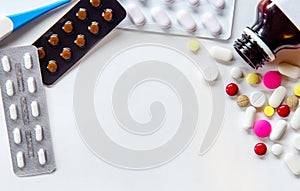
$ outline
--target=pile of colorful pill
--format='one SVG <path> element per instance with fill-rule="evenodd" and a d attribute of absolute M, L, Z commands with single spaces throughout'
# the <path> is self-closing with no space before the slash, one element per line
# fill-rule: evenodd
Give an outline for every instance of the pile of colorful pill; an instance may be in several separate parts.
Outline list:
<path fill-rule="evenodd" d="M 283 86 L 282 79 L 298 79 L 300 76 L 300 67 L 286 63 L 281 63 L 276 71 L 269 71 L 261 76 L 257 73 L 250 73 L 245 75 L 240 67 L 233 67 L 230 72 L 235 82 L 227 84 L 225 90 L 228 96 L 236 98 L 237 105 L 242 108 L 245 108 L 245 112 L 243 122 L 243 126 L 246 130 L 254 133 L 260 141 L 253 148 L 255 155 L 263 156 L 267 153 L 268 147 L 266 142 L 272 141 L 270 152 L 278 158 L 283 158 L 284 162 L 293 174 L 300 175 L 300 155 L 292 153 L 285 153 L 283 157 L 284 148 L 281 142 L 281 139 L 286 130 L 291 128 L 295 130 L 300 129 L 300 108 L 299 104 L 300 92 L 300 83 L 293 85 L 293 89 Z M 259 83 L 263 83 L 266 90 L 260 91 L 254 91 L 249 95 L 243 94 L 237 83 L 240 82 L 244 76 L 248 84 L 253 87 L 258 86 Z M 300 135 L 294 139 L 293 145 L 296 150 L 300 151 Z M 258 119 L 257 115 L 263 115 L 262 119 Z"/>

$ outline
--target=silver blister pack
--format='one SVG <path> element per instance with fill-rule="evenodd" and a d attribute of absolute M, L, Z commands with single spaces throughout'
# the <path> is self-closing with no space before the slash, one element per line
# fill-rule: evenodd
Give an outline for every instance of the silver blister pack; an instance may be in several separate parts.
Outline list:
<path fill-rule="evenodd" d="M 37 50 L 34 46 L 26 46 L 14 48 L 4 49 L 0 50 L 0 74 L 1 76 L 0 81 L 3 105 L 9 141 L 11 157 L 14 171 L 17 176 L 30 176 L 54 172 L 56 168 L 52 144 L 49 122 L 47 105 L 46 101 L 45 92 L 41 78 Z"/>
<path fill-rule="evenodd" d="M 230 38 L 232 30 L 232 28 L 235 4 L 235 0 L 119 0 L 125 8 L 127 12 L 127 18 L 120 24 L 119 28 L 168 34 L 172 34 L 197 37 L 215 39 L 226 40 Z"/>

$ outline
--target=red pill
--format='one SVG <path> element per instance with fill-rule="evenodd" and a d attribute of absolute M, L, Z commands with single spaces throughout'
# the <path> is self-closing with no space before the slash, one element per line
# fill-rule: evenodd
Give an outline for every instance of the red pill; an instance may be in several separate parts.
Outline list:
<path fill-rule="evenodd" d="M 267 150 L 267 148 L 266 144 L 259 142 L 261 143 L 257 143 L 254 147 L 254 151 L 257 155 L 261 156 L 266 154 Z"/>
<path fill-rule="evenodd" d="M 239 89 L 237 85 L 238 84 L 233 83 L 229 83 L 226 87 L 226 93 L 230 96 L 234 96 L 238 93 Z"/>
<path fill-rule="evenodd" d="M 277 112 L 279 116 L 283 117 L 287 117 L 290 113 L 290 109 L 288 105 L 282 104 L 284 105 L 280 105 L 277 109 Z"/>

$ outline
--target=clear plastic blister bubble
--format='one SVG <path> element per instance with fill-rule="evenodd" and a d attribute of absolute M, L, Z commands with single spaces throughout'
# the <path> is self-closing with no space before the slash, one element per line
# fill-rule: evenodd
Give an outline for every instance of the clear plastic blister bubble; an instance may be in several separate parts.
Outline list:
<path fill-rule="evenodd" d="M 223 92 L 224 86 L 221 75 L 212 79 L 209 71 L 215 70 L 219 71 L 217 66 L 201 43 L 198 54 L 188 49 L 188 39 L 180 37 L 175 40 L 172 36 L 163 36 L 152 33 L 144 33 L 128 31 L 123 31 L 107 38 L 100 48 L 95 50 L 84 62 L 80 67 L 76 77 L 73 96 L 73 104 L 76 123 L 83 140 L 95 155 L 112 165 L 122 168 L 143 170 L 160 166 L 174 159 L 186 149 L 193 139 L 199 128 L 203 133 L 203 140 L 193 140 L 199 142 L 200 154 L 204 154 L 214 143 L 222 126 L 225 106 L 225 96 Z M 199 155 L 199 151 L 195 155 Z"/>

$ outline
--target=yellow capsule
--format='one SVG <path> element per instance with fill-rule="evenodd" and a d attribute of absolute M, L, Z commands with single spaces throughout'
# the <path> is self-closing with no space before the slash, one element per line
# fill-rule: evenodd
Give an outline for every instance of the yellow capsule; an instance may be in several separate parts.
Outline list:
<path fill-rule="evenodd" d="M 249 84 L 254 85 L 258 83 L 259 81 L 259 76 L 255 73 L 250 73 L 248 74 L 246 79 Z"/>
<path fill-rule="evenodd" d="M 266 106 L 264 109 L 264 114 L 269 117 L 273 116 L 275 111 L 275 109 L 274 108 L 270 106 Z"/>
<path fill-rule="evenodd" d="M 296 85 L 294 88 L 294 94 L 299 97 L 300 97 L 300 85 Z"/>
<path fill-rule="evenodd" d="M 189 42 L 189 47 L 190 51 L 195 52 L 196 52 L 200 49 L 200 45 L 198 41 L 197 40 L 193 40 Z"/>

